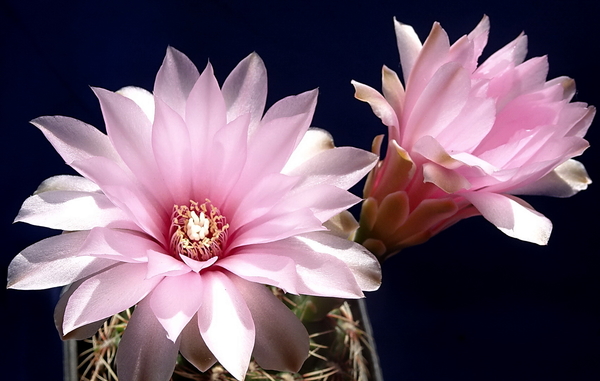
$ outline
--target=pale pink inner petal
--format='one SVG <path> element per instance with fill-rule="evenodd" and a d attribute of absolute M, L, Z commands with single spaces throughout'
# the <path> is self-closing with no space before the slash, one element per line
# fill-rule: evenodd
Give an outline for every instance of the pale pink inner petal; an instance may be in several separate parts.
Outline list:
<path fill-rule="evenodd" d="M 347 191 L 331 185 L 325 184 L 321 184 L 313 186 L 296 188 L 285 197 L 284 202 L 294 208 L 309 208 L 320 221 L 324 222 L 352 206 L 360 202 L 360 198 Z"/>
<path fill-rule="evenodd" d="M 170 218 L 171 209 L 167 212 L 164 208 L 165 206 L 159 203 L 140 186 L 129 174 L 112 162 L 102 157 L 93 157 L 89 159 L 73 162 L 71 166 L 83 175 L 98 184 L 111 202 L 121 209 L 127 212 L 130 217 L 138 226 L 161 242 L 166 242 L 165 230 Z"/>
<path fill-rule="evenodd" d="M 150 292 L 163 277 L 157 277 L 146 279 L 146 264 L 122 263 L 97 274 L 85 280 L 73 293 L 66 306 L 63 330 L 67 333 L 76 328 L 116 314 L 136 304 Z"/>
<path fill-rule="evenodd" d="M 334 148 L 333 138 L 330 133 L 325 130 L 317 128 L 309 128 L 296 148 L 288 160 L 281 172 L 285 174 L 289 172 L 317 154 L 323 151 Z"/>
<path fill-rule="evenodd" d="M 232 191 L 236 186 L 243 172 L 247 159 L 247 144 L 250 115 L 245 114 L 231 122 L 217 132 L 214 139 L 213 144 L 214 151 L 210 163 L 207 163 L 206 172 L 201 175 L 209 180 L 211 185 L 206 191 L 206 197 L 210 199 L 214 204 L 224 208 L 227 199 Z"/>
<path fill-rule="evenodd" d="M 266 214 L 299 182 L 300 179 L 276 173 L 265 175 L 258 178 L 251 182 L 243 183 L 238 182 L 231 192 L 224 205 L 220 205 L 222 212 L 226 215 L 231 226 L 237 228 Z"/>
<path fill-rule="evenodd" d="M 172 47 L 168 47 L 166 55 L 157 75 L 154 87 L 154 94 L 162 100 L 180 115 L 185 118 L 185 110 L 187 98 L 199 76 L 199 73 L 196 67 L 183 53 Z"/>
<path fill-rule="evenodd" d="M 106 228 L 93 228 L 79 251 L 79 256 L 92 256 L 117 260 L 125 262 L 140 263 L 148 261 L 147 255 L 148 251 L 161 251 L 162 249 L 158 244 L 145 234 L 140 232 Z"/>
<path fill-rule="evenodd" d="M 190 167 L 191 173 L 200 174 L 204 172 L 206 166 L 210 165 L 212 153 L 214 149 L 212 145 L 215 134 L 227 124 L 225 102 L 217 81 L 214 76 L 212 67 L 209 63 L 196 82 L 189 95 L 186 106 L 185 121 L 188 128 L 189 137 L 192 147 L 192 161 Z M 211 179 L 206 176 L 197 175 L 193 177 L 193 189 L 195 194 L 204 194 L 204 190 L 212 186 Z"/>
<path fill-rule="evenodd" d="M 521 34 L 514 40 L 499 50 L 494 53 L 484 62 L 478 67 L 476 74 L 483 75 L 489 77 L 498 75 L 502 67 L 509 63 L 516 65 L 520 64 L 525 58 L 527 51 L 527 35 Z"/>
<path fill-rule="evenodd" d="M 504 195 L 486 192 L 470 192 L 463 195 L 471 202 L 484 217 L 504 233 L 512 237 L 541 245 L 547 244 L 552 228 L 552 223 L 545 217 L 523 201 L 513 196 Z"/>
<path fill-rule="evenodd" d="M 8 268 L 8 279 L 7 284 L 8 288 L 29 290 L 34 289 L 44 289 L 63 286 L 69 284 L 110 266 L 116 263 L 114 260 L 77 256 L 89 233 L 88 231 L 80 231 L 53 236 L 40 241 L 26 248 L 13 259 Z"/>
<path fill-rule="evenodd" d="M 263 245 L 250 245 L 238 249 L 218 261 L 217 265 L 248 281 L 271 285 L 282 289 L 288 292 L 296 294 L 298 293 L 296 289 L 297 278 L 295 262 L 284 255 L 279 255 Z"/>
<path fill-rule="evenodd" d="M 139 229 L 124 211 L 117 207 L 103 194 L 95 192 L 71 191 L 48 191 L 31 196 L 25 200 L 14 222 L 25 222 L 30 224 L 68 231 L 87 230 L 97 226 L 103 226 L 127 229 Z"/>
<path fill-rule="evenodd" d="M 343 260 L 337 258 L 337 254 L 342 253 L 343 247 L 338 240 L 333 244 L 324 239 L 322 244 L 311 238 L 301 239 L 295 236 L 282 240 L 240 249 L 244 252 L 254 252 L 258 254 L 274 256 L 282 256 L 292 259 L 296 265 L 295 292 L 308 295 L 353 298 L 363 297 L 361 289 L 357 283 L 357 277 L 363 277 L 359 273 L 356 277 Z M 352 248 L 346 252 L 348 263 L 364 260 L 363 264 L 371 263 L 360 270 L 367 274 L 373 270 L 371 256 L 365 254 L 365 249 L 356 244 L 356 248 L 351 242 L 330 233 L 326 233 L 331 240 L 337 239 L 347 241 Z M 289 278 L 280 280 L 278 278 L 287 276 L 289 270 L 284 259 L 276 261 L 285 270 L 278 274 L 272 271 L 270 276 L 283 285 L 293 280 Z M 244 271 L 239 266 L 232 267 L 232 272 L 238 273 L 243 278 L 251 280 L 244 275 Z"/>
<path fill-rule="evenodd" d="M 260 124 L 268 123 L 276 119 L 298 115 L 306 115 L 307 120 L 306 123 L 308 124 L 312 118 L 316 105 L 318 93 L 317 89 L 309 91 L 296 95 L 285 97 L 277 102 L 267 110 Z M 300 135 L 294 145 L 297 145 L 302 136 Z"/>
<path fill-rule="evenodd" d="M 473 56 L 476 65 L 477 60 L 481 55 L 484 48 L 487 44 L 490 25 L 489 19 L 487 15 L 484 15 L 482 19 L 478 24 L 473 31 L 468 34 L 468 38 L 474 43 L 474 56 Z M 473 66 L 471 72 L 473 72 L 475 68 Z"/>
<path fill-rule="evenodd" d="M 320 184 L 327 184 L 336 186 L 343 189 L 348 189 L 365 176 L 368 172 L 377 163 L 378 157 L 372 153 L 352 147 L 337 147 L 332 149 L 321 152 L 286 174 L 293 176 L 298 176 L 306 178 L 297 186 L 304 186 Z"/>
<path fill-rule="evenodd" d="M 449 194 L 461 191 L 462 190 L 467 190 L 471 188 L 471 183 L 463 176 L 457 172 L 443 167 L 434 163 L 429 162 L 423 164 L 423 174 L 424 182 L 432 183 L 434 184 L 445 192 Z"/>
<path fill-rule="evenodd" d="M 436 136 L 454 120 L 459 114 L 467 102 L 467 98 L 470 92 L 470 80 L 467 72 L 457 63 L 451 62 L 441 67 L 426 85 L 420 97 L 415 103 L 412 113 L 404 119 L 403 125 L 406 129 L 402 143 L 408 148 L 421 136 L 426 135 Z"/>
<path fill-rule="evenodd" d="M 556 167 L 554 170 L 535 182 L 526 184 L 526 185 L 517 189 L 512 189 L 510 193 L 517 195 L 540 195 L 556 197 L 570 197 L 580 191 L 585 190 L 591 181 L 583 164 L 575 160 L 571 159 Z"/>
<path fill-rule="evenodd" d="M 291 155 L 297 144 L 308 129 L 310 120 L 312 115 L 302 114 L 289 117 L 282 117 L 266 123 L 262 123 L 248 142 L 247 159 L 246 165 L 242 174 L 240 181 L 244 183 L 254 180 L 260 176 L 264 176 L 271 173 L 280 173 Z"/>
<path fill-rule="evenodd" d="M 380 264 L 376 257 L 362 246 L 358 244 L 348 240 L 326 232 L 312 232 L 294 239 L 306 245 L 316 252 L 322 255 L 330 255 L 344 262 L 352 272 L 360 288 L 365 291 L 373 291 L 379 288 L 381 281 L 381 277 Z"/>
<path fill-rule="evenodd" d="M 300 210 L 286 211 L 269 213 L 248 223 L 234 231 L 229 237 L 227 250 L 246 245 L 270 242 L 286 238 L 292 236 L 312 231 L 317 231 L 325 229 L 319 219 L 315 217 L 314 213 L 308 209 L 298 209 Z"/>
<path fill-rule="evenodd" d="M 170 192 L 174 204 L 182 205 L 189 202 L 191 197 L 193 172 L 192 153 L 192 145 L 190 141 L 190 136 L 186 125 L 182 118 L 157 96 L 156 100 L 156 113 L 152 129 L 152 146 L 158 167 L 166 185 Z"/>
<path fill-rule="evenodd" d="M 82 282 L 84 280 L 78 280 L 64 289 L 54 311 L 54 320 L 55 326 L 62 340 L 83 340 L 89 338 L 96 333 L 101 326 L 102 326 L 106 319 L 102 319 L 98 321 L 82 326 L 72 331 L 65 335 L 63 331 L 63 325 L 65 309 L 69 298 L 72 294 Z"/>
<path fill-rule="evenodd" d="M 152 148 L 152 124 L 140 107 L 133 101 L 121 95 L 99 88 L 94 88 L 96 95 L 99 99 L 108 135 L 113 145 L 123 160 L 131 170 L 135 176 L 158 201 L 163 202 L 170 200 L 170 196 L 156 163 Z"/>
<path fill-rule="evenodd" d="M 435 22 L 430 33 L 413 65 L 410 76 L 404 75 L 406 82 L 406 94 L 404 111 L 405 115 L 410 115 L 417 101 L 420 97 L 427 84 L 435 73 L 444 63 L 448 62 L 448 54 L 450 46 L 448 36 L 439 23 Z"/>
<path fill-rule="evenodd" d="M 211 266 L 218 260 L 217 256 L 211 258 L 205 261 L 199 261 L 180 254 L 181 255 L 179 255 L 183 262 L 193 271 L 197 273 L 198 273 L 202 270 Z"/>
<path fill-rule="evenodd" d="M 491 130 L 494 124 L 496 115 L 495 103 L 490 99 L 477 98 L 471 96 L 458 116 L 445 128 L 437 133 L 436 139 L 450 152 L 461 152 L 459 151 L 471 152 Z"/>
<path fill-rule="evenodd" d="M 422 45 L 420 40 L 413 28 L 409 25 L 398 22 L 394 17 L 394 24 L 398 50 L 400 55 L 403 75 L 406 83 L 407 82 L 416 60 L 421 51 Z"/>
<path fill-rule="evenodd" d="M 167 276 L 157 285 L 149 296 L 152 311 L 167 333 L 168 338 L 172 341 L 175 342 L 184 328 L 196 314 L 202 303 L 202 296 L 203 284 L 201 275 L 194 272 L 189 272 L 185 274 L 177 276 Z"/>
<path fill-rule="evenodd" d="M 375 115 L 381 119 L 383 124 L 389 127 L 399 128 L 399 120 L 395 110 L 385 97 L 371 87 L 355 81 L 351 82 L 355 89 L 355 98 L 368 103 L 371 107 Z"/>
<path fill-rule="evenodd" d="M 93 156 L 102 156 L 119 163 L 122 161 L 107 136 L 92 126 L 72 118 L 61 116 L 45 116 L 34 119 L 30 122 L 41 130 L 49 141 L 66 162 L 68 164 L 76 160 L 86 159 Z"/>
<path fill-rule="evenodd" d="M 243 297 L 227 275 L 219 271 L 208 271 L 202 274 L 204 283 L 203 306 L 198 313 L 198 324 L 200 332 L 207 346 L 223 367 L 239 380 L 244 379 L 250 360 L 255 341 L 255 326 L 250 312 Z"/>
<path fill-rule="evenodd" d="M 230 122 L 242 115 L 246 114 L 250 114 L 249 130 L 251 134 L 258 125 L 262 116 L 266 102 L 267 92 L 267 76 L 266 69 L 262 60 L 256 53 L 252 53 L 242 60 L 232 71 L 223 84 L 222 91 L 227 111 L 227 121 Z"/>
<path fill-rule="evenodd" d="M 45 180 L 39 185 L 34 194 L 38 194 L 50 191 L 70 191 L 93 192 L 101 193 L 101 190 L 98 185 L 87 179 L 81 176 L 63 175 L 56 175 Z"/>
<path fill-rule="evenodd" d="M 136 103 L 144 113 L 150 122 L 154 122 L 155 110 L 155 103 L 154 96 L 148 91 L 142 88 L 137 87 L 133 86 L 127 86 L 116 91 L 116 93 L 124 96 L 130 99 Z"/>
<path fill-rule="evenodd" d="M 382 92 L 385 98 L 393 108 L 397 119 L 397 123 L 394 128 L 388 129 L 389 136 L 389 140 L 401 141 L 403 132 L 399 127 L 400 117 L 403 113 L 405 96 L 405 90 L 398 76 L 395 72 L 384 65 L 382 69 Z"/>
<path fill-rule="evenodd" d="M 159 251 L 149 250 L 146 253 L 148 261 L 147 264 L 147 273 L 146 278 L 149 279 L 158 276 L 172 276 L 183 275 L 193 270 L 184 262 L 164 253 L 164 250 Z"/>

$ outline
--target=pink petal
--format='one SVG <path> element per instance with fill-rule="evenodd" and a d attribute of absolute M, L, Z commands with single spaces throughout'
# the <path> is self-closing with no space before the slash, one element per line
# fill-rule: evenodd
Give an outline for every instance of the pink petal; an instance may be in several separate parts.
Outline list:
<path fill-rule="evenodd" d="M 515 65 L 522 63 L 525 58 L 527 51 L 527 35 L 521 34 L 514 40 L 499 50 L 494 53 L 480 65 L 476 72 L 476 73 L 489 77 L 500 74 L 503 68 L 506 67 L 506 62 Z"/>
<path fill-rule="evenodd" d="M 338 237 L 331 233 L 322 233 L 331 235 L 325 238 L 312 239 L 310 235 L 303 237 L 296 236 L 274 242 L 237 249 L 248 253 L 252 252 L 266 256 L 262 258 L 256 258 L 262 263 L 273 260 L 274 266 L 269 267 L 269 271 L 264 271 L 260 274 L 265 279 L 270 278 L 274 281 L 286 286 L 286 290 L 300 294 L 332 297 L 355 298 L 364 296 L 358 283 L 359 281 L 369 289 L 375 285 L 367 280 L 373 268 L 370 263 L 372 256 L 361 246 L 345 239 Z M 241 268 L 245 253 L 241 254 L 242 258 L 230 268 L 243 279 L 254 280 L 245 276 L 245 270 Z M 296 276 L 292 277 L 292 273 L 286 260 L 269 259 L 266 255 L 286 257 L 293 260 L 296 265 Z M 356 278 L 345 260 L 350 263 L 361 262 L 366 265 L 363 269 L 358 270 Z M 342 260 L 336 256 L 342 253 L 347 250 Z M 276 267 L 280 269 L 280 273 L 275 272 Z M 269 285 L 273 282 L 265 280 Z M 330 239 L 335 243 L 331 246 Z M 325 243 L 319 243 L 321 239 Z M 232 257 L 237 255 L 232 253 Z"/>
<path fill-rule="evenodd" d="M 426 85 L 420 97 L 415 103 L 413 110 L 407 120 L 407 129 L 405 132 L 403 143 L 409 147 L 421 136 L 427 135 L 436 136 L 454 120 L 459 114 L 467 102 L 467 98 L 470 91 L 470 79 L 468 73 L 459 65 L 453 62 L 445 65 L 440 68 Z"/>
<path fill-rule="evenodd" d="M 189 272 L 185 274 L 176 276 L 167 276 L 157 285 L 149 296 L 151 309 L 158 320 L 167 332 L 167 336 L 171 341 L 175 342 L 184 328 L 196 313 L 202 304 L 203 283 L 200 274 L 193 272 Z"/>
<path fill-rule="evenodd" d="M 154 96 L 148 91 L 142 88 L 137 87 L 133 86 L 127 86 L 116 91 L 116 93 L 130 99 L 136 103 L 144 113 L 150 122 L 154 122 L 155 108 L 155 103 Z"/>
<path fill-rule="evenodd" d="M 297 145 L 308 129 L 312 115 L 304 114 L 300 114 L 288 117 L 282 117 L 260 125 L 250 139 L 248 145 L 246 166 L 241 176 L 240 182 L 246 182 L 250 179 L 256 179 L 257 177 L 272 173 L 280 173 L 292 154 Z"/>
<path fill-rule="evenodd" d="M 195 315 L 183 330 L 180 336 L 180 351 L 183 357 L 203 373 L 216 363 L 216 359 L 206 345 L 200 333 L 198 325 L 198 319 Z"/>
<path fill-rule="evenodd" d="M 164 253 L 164 250 L 158 251 L 150 250 L 146 253 L 148 261 L 146 278 L 149 279 L 158 276 L 176 276 L 185 274 L 192 271 L 188 265 L 180 260 L 176 259 L 170 255 Z"/>
<path fill-rule="evenodd" d="M 131 381 L 163 381 L 171 379 L 176 362 L 180 342 L 173 342 L 167 338 L 166 333 L 150 308 L 148 300 L 142 300 L 135 309 L 119 344 L 116 360 L 119 379 Z"/>
<path fill-rule="evenodd" d="M 384 65 L 382 69 L 382 92 L 387 101 L 393 108 L 397 120 L 396 124 L 397 128 L 391 129 L 389 131 L 389 139 L 392 140 L 401 141 L 402 132 L 399 128 L 400 116 L 403 114 L 405 95 L 405 90 L 396 73 L 388 68 Z"/>
<path fill-rule="evenodd" d="M 162 205 L 158 202 L 134 181 L 129 174 L 112 162 L 102 157 L 94 157 L 85 160 L 77 161 L 72 163 L 72 167 L 85 176 L 91 179 L 100 186 L 103 191 L 113 204 L 128 213 L 130 217 L 138 226 L 161 242 L 165 242 L 164 231 L 164 227 L 167 223 L 169 216 L 165 213 L 171 213 L 162 209 Z"/>
<path fill-rule="evenodd" d="M 273 252 L 268 245 L 253 245 L 242 247 L 236 250 L 218 261 L 217 266 L 221 267 L 242 278 L 252 282 L 271 285 L 282 289 L 293 294 L 297 294 L 296 285 L 298 281 L 295 264 L 293 260 L 277 252 Z"/>
<path fill-rule="evenodd" d="M 299 179 L 276 173 L 262 176 L 249 183 L 242 183 L 238 182 L 231 192 L 226 202 L 221 211 L 227 216 L 229 224 L 233 227 L 239 227 L 260 217 L 271 211 L 276 204 L 276 200 L 281 200 L 283 196 L 292 190 L 299 181 Z"/>
<path fill-rule="evenodd" d="M 557 167 L 551 172 L 537 181 L 526 185 L 525 186 L 511 191 L 512 194 L 521 195 L 538 195 L 558 197 L 570 197 L 580 191 L 587 189 L 587 186 L 592 182 L 587 173 L 583 164 L 575 160 L 570 159 Z"/>
<path fill-rule="evenodd" d="M 448 61 L 456 62 L 462 66 L 468 73 L 472 73 L 477 66 L 476 57 L 474 57 L 474 43 L 465 35 L 464 35 L 451 45 L 448 54 Z"/>
<path fill-rule="evenodd" d="M 490 131 L 494 125 L 496 118 L 496 108 L 492 99 L 485 99 L 474 97 L 469 97 L 464 107 L 458 116 L 434 137 L 445 147 L 451 151 L 461 151 L 472 152 Z"/>
<path fill-rule="evenodd" d="M 198 313 L 199 330 L 207 346 L 221 364 L 226 369 L 238 380 L 243 380 L 247 370 L 255 341 L 255 329 L 251 314 L 243 297 L 228 276 L 218 271 L 207 271 L 203 276 L 204 287 L 203 306 Z"/>
<path fill-rule="evenodd" d="M 126 212 L 115 206 L 103 193 L 76 191 L 48 191 L 28 197 L 24 202 L 14 222 L 24 222 L 34 225 L 69 231 L 86 230 L 99 226 L 128 229 L 140 229 L 130 219 Z"/>
<path fill-rule="evenodd" d="M 75 160 L 86 159 L 93 156 L 103 156 L 120 164 L 121 160 L 107 136 L 92 126 L 72 118 L 60 116 L 44 116 L 32 120 L 31 123 L 42 131 L 46 137 L 68 165 Z"/>
<path fill-rule="evenodd" d="M 352 147 L 339 147 L 321 152 L 286 174 L 293 176 L 300 176 L 305 177 L 302 183 L 297 186 L 306 186 L 320 184 L 327 184 L 336 186 L 343 189 L 348 189 L 365 176 L 368 172 L 378 162 L 378 157 L 372 153 Z"/>
<path fill-rule="evenodd" d="M 267 94 L 267 74 L 266 69 L 262 60 L 256 53 L 251 53 L 238 64 L 229 75 L 223 84 L 222 89 L 224 99 L 227 111 L 227 121 L 230 122 L 242 115 L 246 114 L 250 114 L 250 125 L 249 130 L 252 135 L 261 119 L 265 106 Z"/>
<path fill-rule="evenodd" d="M 246 281 L 237 277 L 231 276 L 230 278 L 245 300 L 252 316 L 256 331 L 256 338 L 253 353 L 254 358 L 262 368 L 281 371 L 298 372 L 308 356 L 309 348 L 309 338 L 306 329 L 297 317 L 264 285 Z"/>
<path fill-rule="evenodd" d="M 471 188 L 471 184 L 465 177 L 454 171 L 433 163 L 425 163 L 423 166 L 423 172 L 424 182 L 428 182 L 434 184 L 445 192 L 451 194 L 463 190 L 467 190 Z"/>
<path fill-rule="evenodd" d="M 381 282 L 381 274 L 379 262 L 371 253 L 362 246 L 356 243 L 327 232 L 314 232 L 297 237 L 298 240 L 322 255 L 330 255 L 342 261 L 352 272 L 359 287 L 364 291 L 373 291 L 378 289 Z"/>
<path fill-rule="evenodd" d="M 439 68 L 448 61 L 448 53 L 450 46 L 447 34 L 437 21 L 433 26 L 418 56 L 415 61 L 409 77 L 405 73 L 406 87 L 406 98 L 404 111 L 406 115 L 410 115 L 416 102 L 420 97 L 423 90 Z"/>
<path fill-rule="evenodd" d="M 321 184 L 316 186 L 296 188 L 285 197 L 284 202 L 294 208 L 309 208 L 320 221 L 324 222 L 361 201 L 360 198 L 347 191 L 331 185 L 325 184 Z"/>
<path fill-rule="evenodd" d="M 307 209 L 301 209 L 293 211 L 286 211 L 284 210 L 279 213 L 275 211 L 258 218 L 239 228 L 229 236 L 228 246 L 227 250 L 246 245 L 270 242 L 286 238 L 292 236 L 312 231 L 324 230 L 321 221 L 315 217 L 314 213 Z"/>
<path fill-rule="evenodd" d="M 469 192 L 462 194 L 466 199 L 473 204 L 482 215 L 504 233 L 514 238 L 542 245 L 547 244 L 552 228 L 552 223 L 545 217 L 523 201 L 513 196 L 484 192 Z"/>
<path fill-rule="evenodd" d="M 422 47 L 421 41 L 412 27 L 408 25 L 398 22 L 394 17 L 395 34 L 396 34 L 398 50 L 400 55 L 403 75 L 406 83 L 407 82 L 416 60 L 421 51 Z"/>
<path fill-rule="evenodd" d="M 334 148 L 334 143 L 331 134 L 325 130 L 317 128 L 311 127 L 305 134 L 298 145 L 289 158 L 285 166 L 282 170 L 282 173 L 287 173 L 307 160 L 311 158 L 320 152 Z"/>
<path fill-rule="evenodd" d="M 162 249 L 151 237 L 139 232 L 106 228 L 93 228 L 79 251 L 79 256 L 90 256 L 111 259 L 124 262 L 137 263 L 148 262 L 147 253 L 150 251 L 162 251 Z"/>
<path fill-rule="evenodd" d="M 270 107 L 265 114 L 260 124 L 268 123 L 276 119 L 300 115 L 304 115 L 306 119 L 306 123 L 309 124 L 312 118 L 316 104 L 318 93 L 317 89 L 309 91 L 296 95 L 287 97 L 280 100 Z M 297 145 L 302 136 L 300 135 L 294 145 Z"/>
<path fill-rule="evenodd" d="M 211 162 L 206 163 L 206 172 L 205 176 L 210 180 L 211 186 L 205 190 L 206 195 L 214 204 L 224 208 L 228 197 L 237 185 L 240 178 L 244 170 L 247 159 L 247 146 L 249 122 L 250 114 L 245 114 L 231 122 L 217 132 L 213 141 L 214 149 L 211 158 Z"/>
<path fill-rule="evenodd" d="M 582 137 L 586 134 L 588 129 L 591 124 L 594 117 L 596 113 L 596 108 L 593 106 L 588 106 L 586 114 L 568 131 L 568 136 L 575 136 Z"/>
<path fill-rule="evenodd" d="M 190 136 L 186 125 L 183 119 L 164 102 L 160 98 L 155 97 L 156 104 L 155 105 L 156 113 L 152 129 L 152 147 L 158 167 L 174 201 L 173 204 L 181 205 L 189 202 L 191 195 L 193 173 L 192 158 L 192 150 L 190 142 Z"/>
<path fill-rule="evenodd" d="M 65 333 L 82 326 L 111 316 L 133 306 L 146 296 L 160 281 L 163 277 L 157 277 L 146 279 L 146 264 L 122 263 L 86 279 L 73 293 L 66 306 L 63 328 Z"/>
<path fill-rule="evenodd" d="M 104 118 L 108 135 L 118 153 L 140 182 L 160 201 L 170 200 L 168 191 L 158 169 L 152 150 L 152 126 L 150 121 L 139 106 L 131 100 L 118 94 L 99 88 L 94 88 L 95 93 L 99 100 Z"/>
<path fill-rule="evenodd" d="M 218 260 L 218 257 L 213 257 L 205 261 L 198 261 L 188 257 L 180 254 L 180 257 L 183 261 L 189 268 L 190 269 L 195 272 L 198 273 L 202 270 L 211 266 Z"/>
<path fill-rule="evenodd" d="M 375 115 L 382 120 L 383 124 L 391 128 L 393 127 L 398 128 L 399 124 L 398 119 L 393 107 L 388 102 L 381 94 L 371 87 L 355 81 L 351 81 L 351 82 L 355 89 L 355 98 L 364 102 L 367 102 L 371 107 Z"/>
<path fill-rule="evenodd" d="M 98 185 L 87 179 L 81 176 L 63 175 L 56 175 L 45 180 L 39 185 L 34 194 L 38 194 L 50 191 L 70 191 L 93 192 L 101 193 L 101 190 Z"/>
<path fill-rule="evenodd" d="M 192 173 L 202 173 L 207 165 L 210 165 L 212 152 L 215 150 L 212 144 L 215 134 L 227 124 L 225 102 L 217 81 L 213 74 L 212 66 L 209 63 L 198 79 L 189 95 L 186 106 L 185 122 L 187 124 L 192 152 L 192 161 L 188 167 Z M 193 176 L 193 188 L 196 193 L 202 194 L 204 190 L 211 187 L 210 179 L 204 176 Z"/>
<path fill-rule="evenodd" d="M 469 33 L 468 37 L 474 44 L 474 58 L 475 62 L 479 58 L 484 48 L 487 44 L 489 31 L 490 27 L 490 22 L 488 16 L 484 15 L 482 19 L 478 24 L 473 31 Z"/>
<path fill-rule="evenodd" d="M 166 55 L 157 75 L 154 87 L 154 94 L 168 105 L 180 115 L 185 118 L 186 101 L 194 85 L 198 79 L 199 73 L 195 65 L 182 53 L 172 47 L 168 47 Z"/>
<path fill-rule="evenodd" d="M 54 321 L 58 332 L 62 340 L 83 340 L 89 338 L 97 332 L 104 323 L 106 319 L 102 319 L 98 321 L 82 326 L 72 331 L 65 335 L 63 331 L 64 313 L 68 300 L 72 294 L 82 282 L 84 280 L 80 280 L 67 287 L 63 292 L 54 310 Z"/>
<path fill-rule="evenodd" d="M 413 154 L 417 154 L 437 164 L 449 169 L 456 169 L 462 166 L 464 164 L 457 160 L 450 155 L 449 155 L 444 146 L 434 138 L 428 135 L 425 135 L 416 142 L 413 148 Z"/>
<path fill-rule="evenodd" d="M 8 288 L 21 289 L 43 289 L 62 286 L 69 284 L 111 266 L 115 261 L 97 258 L 76 256 L 88 235 L 89 231 L 82 231 L 63 234 L 47 238 L 28 247 L 20 253 L 13 259 L 8 268 Z"/>

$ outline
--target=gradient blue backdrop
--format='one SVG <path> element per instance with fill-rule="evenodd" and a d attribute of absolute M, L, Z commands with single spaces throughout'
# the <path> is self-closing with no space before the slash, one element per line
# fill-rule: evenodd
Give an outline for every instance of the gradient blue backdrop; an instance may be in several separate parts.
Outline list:
<path fill-rule="evenodd" d="M 525 30 L 530 39 L 529 57 L 549 54 L 551 78 L 564 74 L 577 79 L 577 100 L 600 106 L 598 51 L 598 1 L 561 1 L 523 0 L 489 1 L 237 1 L 36 1 L 0 0 L 0 160 L 2 170 L 1 251 L 0 257 L 3 280 L 10 260 L 23 248 L 56 232 L 23 224 L 11 225 L 23 200 L 48 176 L 74 172 L 66 166 L 40 132 L 27 122 L 40 115 L 69 115 L 103 128 L 100 109 L 88 85 L 114 90 L 130 84 L 150 89 L 168 44 L 186 53 L 201 69 L 210 58 L 220 82 L 244 56 L 255 50 L 265 61 L 269 75 L 269 105 L 282 97 L 319 87 L 320 97 L 313 123 L 332 132 L 338 145 L 354 145 L 368 150 L 373 136 L 386 131 L 367 105 L 353 99 L 352 78 L 379 88 L 381 65 L 399 69 L 392 17 L 414 26 L 419 36 L 426 37 L 433 21 L 440 21 L 453 41 L 471 30 L 485 13 L 490 16 L 492 28 L 486 57 Z M 553 221 L 555 229 L 547 248 L 511 240 L 479 217 L 464 221 L 419 247 L 410 248 L 384 264 L 382 288 L 367 298 L 385 380 L 600 380 L 600 308 L 598 302 L 600 263 L 598 256 L 598 191 L 594 183 L 589 190 L 567 200 L 528 198 L 529 202 Z M 6 291 L 1 287 L 1 336 L 0 377 L 4 380 L 61 380 L 61 343 L 53 325 L 52 312 L 58 291 Z M 593 179 L 600 179 L 598 122 L 587 135 L 593 147 L 581 157 Z"/>

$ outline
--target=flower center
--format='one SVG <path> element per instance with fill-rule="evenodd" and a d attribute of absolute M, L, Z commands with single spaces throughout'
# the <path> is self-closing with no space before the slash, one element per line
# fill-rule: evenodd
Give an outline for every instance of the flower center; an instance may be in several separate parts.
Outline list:
<path fill-rule="evenodd" d="M 180 254 L 199 261 L 205 261 L 220 254 L 227 239 L 229 226 L 226 222 L 225 218 L 220 212 L 207 198 L 204 203 L 200 204 L 192 199 L 189 206 L 185 206 L 174 205 L 170 231 L 171 239 L 171 249 L 174 254 Z"/>

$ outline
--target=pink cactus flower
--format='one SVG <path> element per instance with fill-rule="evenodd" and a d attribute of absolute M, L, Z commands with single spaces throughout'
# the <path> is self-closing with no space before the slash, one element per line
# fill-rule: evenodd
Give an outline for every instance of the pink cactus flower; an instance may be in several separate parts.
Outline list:
<path fill-rule="evenodd" d="M 383 66 L 383 95 L 364 84 L 353 82 L 357 98 L 370 104 L 374 112 L 389 129 L 387 156 L 373 171 L 365 189 L 365 203 L 358 238 L 380 256 L 386 257 L 406 247 L 423 242 L 438 232 L 466 217 L 480 214 L 509 236 L 539 244 L 547 244 L 552 227 L 551 222 L 516 195 L 541 195 L 568 197 L 585 188 L 591 182 L 582 164 L 570 158 L 581 154 L 589 145 L 583 138 L 595 114 L 595 108 L 584 103 L 570 101 L 575 93 L 575 82 L 566 76 L 547 81 L 548 61 L 545 56 L 524 60 L 527 48 L 527 37 L 523 34 L 478 65 L 478 60 L 487 41 L 489 21 L 485 16 L 474 30 L 451 45 L 446 33 L 439 23 L 435 23 L 426 41 L 422 45 L 412 27 L 395 21 L 395 28 L 406 90 L 395 72 Z M 374 151 L 379 152 L 381 136 L 374 141 Z"/>
<path fill-rule="evenodd" d="M 169 380 L 179 352 L 202 372 L 218 361 L 237 379 L 243 380 L 252 356 L 265 369 L 297 371 L 308 356 L 309 338 L 298 318 L 264 285 L 275 286 L 291 293 L 359 299 L 365 290 L 376 290 L 381 282 L 378 260 L 363 247 L 340 236 L 328 221 L 361 199 L 346 191 L 374 166 L 378 158 L 372 153 L 349 147 L 334 148 L 330 135 L 321 130 L 309 129 L 318 92 L 312 91 L 280 100 L 263 115 L 267 91 L 266 69 L 256 53 L 245 58 L 219 87 L 209 63 L 201 75 L 189 58 L 170 47 L 157 75 L 153 93 L 130 86 L 115 93 L 96 87 L 108 135 L 80 121 L 62 116 L 41 117 L 33 121 L 68 164 L 83 176 L 57 176 L 44 181 L 35 194 L 27 199 L 15 220 L 66 231 L 25 248 L 10 264 L 8 286 L 17 289 L 38 289 L 70 285 L 56 307 L 55 319 L 62 337 L 79 339 L 91 336 L 108 317 L 136 305 L 117 352 L 117 369 L 122 380 Z"/>

